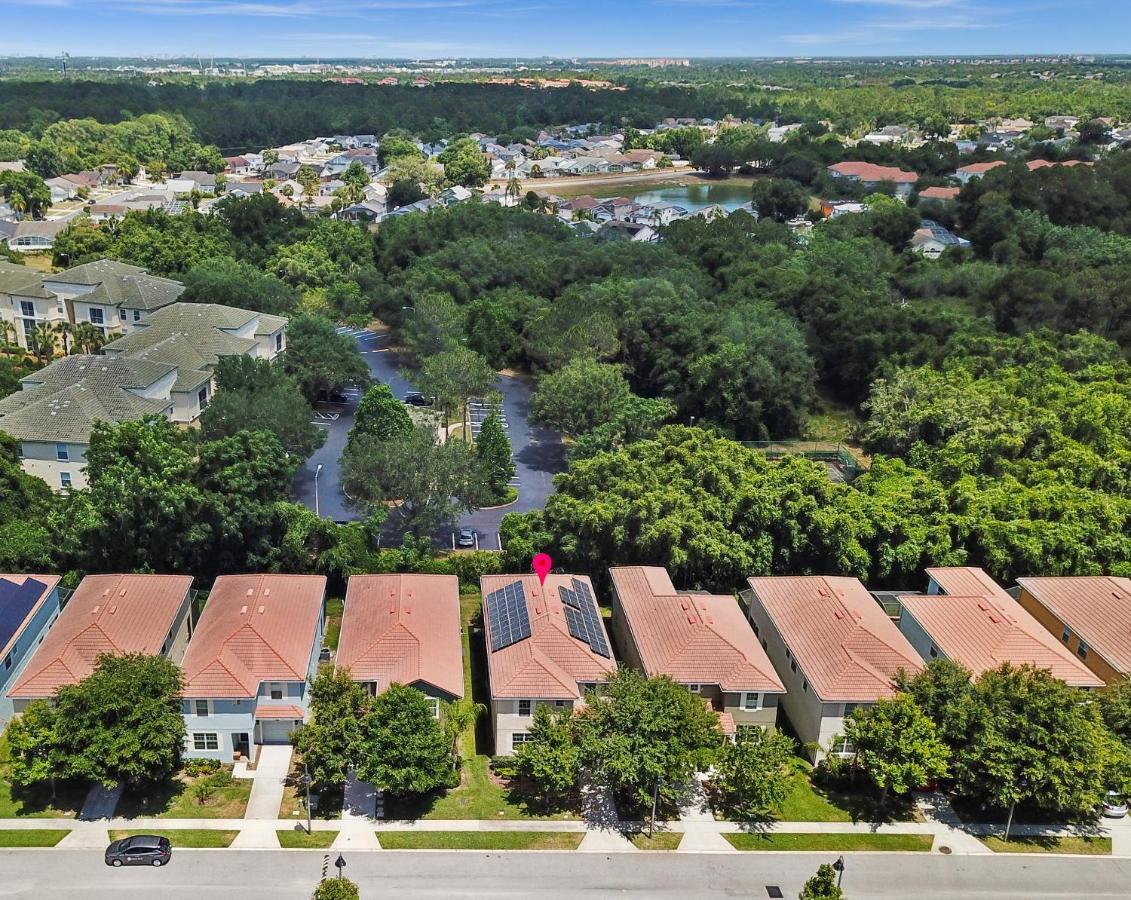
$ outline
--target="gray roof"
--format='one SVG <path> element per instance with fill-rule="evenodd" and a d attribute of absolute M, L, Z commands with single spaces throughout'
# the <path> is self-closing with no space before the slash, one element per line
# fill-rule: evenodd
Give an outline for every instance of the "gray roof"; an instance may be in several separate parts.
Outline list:
<path fill-rule="evenodd" d="M 132 391 L 143 389 L 170 372 L 172 367 L 156 365 L 150 362 L 83 355 L 75 355 L 58 360 L 24 380 L 32 386 L 0 400 L 0 429 L 20 440 L 49 442 L 88 443 L 91 429 L 95 421 L 115 422 L 136 419 L 150 413 L 165 413 L 171 405 L 169 401 L 141 397 Z"/>
<path fill-rule="evenodd" d="M 104 259 L 73 267 L 61 273 L 46 276 L 45 280 L 74 285 L 95 285 L 95 289 L 82 298 L 87 301 L 103 303 L 148 311 L 155 310 L 173 303 L 184 290 L 183 285 L 173 280 L 148 274 L 146 269 L 113 260 Z"/>
<path fill-rule="evenodd" d="M 46 298 L 54 296 L 43 287 L 43 275 L 25 266 L 9 263 L 0 259 L 0 293 L 27 297 Z"/>

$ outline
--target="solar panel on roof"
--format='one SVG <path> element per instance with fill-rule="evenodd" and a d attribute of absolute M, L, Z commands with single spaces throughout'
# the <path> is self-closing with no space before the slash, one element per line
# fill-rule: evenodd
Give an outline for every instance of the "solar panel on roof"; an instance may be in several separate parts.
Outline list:
<path fill-rule="evenodd" d="M 29 578 L 20 586 L 6 579 L 0 579 L 0 647 L 5 646 L 14 635 L 46 588 L 44 584 L 34 579 Z"/>
<path fill-rule="evenodd" d="M 560 586 L 559 591 L 563 604 L 570 606 L 576 609 L 580 609 L 580 602 L 575 592 L 564 586 Z"/>
<path fill-rule="evenodd" d="M 564 610 L 566 622 L 571 636 L 579 640 L 589 643 L 589 640 L 583 617 L 580 611 L 571 606 L 565 606 Z"/>
<path fill-rule="evenodd" d="M 531 628 L 524 590 L 521 581 L 516 581 L 488 594 L 485 598 L 489 641 L 493 652 L 502 649 L 531 636 Z"/>
<path fill-rule="evenodd" d="M 589 644 L 594 653 L 611 659 L 611 653 L 605 636 L 596 602 L 588 584 L 574 577 L 571 582 L 572 589 L 559 587 L 565 605 L 564 610 L 567 626 L 572 636 Z"/>

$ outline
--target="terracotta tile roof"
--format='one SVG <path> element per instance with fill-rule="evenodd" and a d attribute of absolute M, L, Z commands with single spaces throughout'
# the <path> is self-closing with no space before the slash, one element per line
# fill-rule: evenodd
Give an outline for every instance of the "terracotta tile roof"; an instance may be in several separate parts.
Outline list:
<path fill-rule="evenodd" d="M 457 698 L 464 695 L 459 589 L 456 576 L 436 575 L 356 575 L 349 578 L 336 663 L 339 668 L 348 668 L 356 682 L 377 682 L 378 690 L 383 690 L 391 683 L 410 685 L 421 681 Z"/>
<path fill-rule="evenodd" d="M 724 711 L 716 712 L 719 722 L 720 731 L 725 735 L 736 735 L 737 729 L 733 717 L 730 713 Z"/>
<path fill-rule="evenodd" d="M 61 577 L 54 575 L 0 574 L 0 581 L 9 583 L 0 587 L 10 586 L 17 590 L 11 591 L 12 599 L 16 600 L 16 591 L 26 585 L 29 596 L 34 590 L 39 592 L 29 607 L 20 606 L 18 610 L 5 610 L 3 600 L 9 593 L 0 589 L 0 659 L 7 655 L 13 643 L 18 641 L 23 631 L 41 609 L 44 603 L 58 585 Z M 18 619 L 8 617 L 12 613 L 18 614 Z"/>
<path fill-rule="evenodd" d="M 321 576 L 249 574 L 222 576 L 216 579 L 182 664 L 185 680 L 184 696 L 204 698 L 250 698 L 256 696 L 262 681 L 305 681 L 316 634 L 322 613 L 326 579 Z"/>
<path fill-rule="evenodd" d="M 48 698 L 60 687 L 78 682 L 93 672 L 97 657 L 104 653 L 160 653 L 179 613 L 186 602 L 192 582 L 190 575 L 89 575 L 82 581 L 7 695 L 22 698 Z"/>
<path fill-rule="evenodd" d="M 676 591 L 666 570 L 660 567 L 625 567 L 610 569 L 610 575 L 645 671 L 650 676 L 664 674 L 681 683 L 718 684 L 723 691 L 784 693 L 785 689 L 740 607 L 732 596 L 681 593 Z"/>
<path fill-rule="evenodd" d="M 904 614 L 909 614 L 928 634 L 936 646 L 948 657 L 968 668 L 975 676 L 1008 662 L 1015 665 L 1030 664 L 1048 670 L 1056 677 L 1075 687 L 1100 687 L 1104 682 L 1063 646 L 1030 614 L 1011 598 L 1005 601 L 980 596 L 966 597 L 948 595 L 921 595 L 901 597 Z"/>
<path fill-rule="evenodd" d="M 1052 612 L 1116 670 L 1125 674 L 1131 674 L 1131 578 L 1108 576 L 1076 576 L 1072 577 L 1039 577 L 1018 579 L 1018 583 L 1024 590 Z"/>
<path fill-rule="evenodd" d="M 896 183 L 913 183 L 917 181 L 919 176 L 914 172 L 910 172 L 893 167 L 887 167 L 865 162 L 847 161 L 828 166 L 828 170 L 840 176 L 854 178 L 865 183 L 875 183 L 889 181 Z"/>
<path fill-rule="evenodd" d="M 910 644 L 859 581 L 855 578 L 818 576 L 749 578 L 748 582 L 755 596 L 753 602 L 760 602 L 796 659 L 817 696 L 824 701 L 868 701 L 893 695 L 891 680 L 900 668 L 912 674 L 922 669 L 922 662 Z"/>
<path fill-rule="evenodd" d="M 535 574 L 481 576 L 481 588 L 484 596 L 517 581 L 522 584 L 531 626 L 531 636 L 499 650 L 491 650 L 488 642 L 488 664 L 492 698 L 581 699 L 578 683 L 605 681 L 616 669 L 615 660 L 595 654 L 588 644 L 570 636 L 558 587 L 570 587 L 573 577 L 593 588 L 588 576 L 547 575 L 544 591 Z M 484 603 L 485 627 L 490 620 Z"/>
<path fill-rule="evenodd" d="M 920 199 L 937 200 L 954 200 L 960 195 L 960 189 L 956 187 L 930 187 L 923 190 L 919 193 Z"/>
<path fill-rule="evenodd" d="M 255 716 L 256 720 L 275 719 L 305 719 L 305 712 L 301 707 L 293 705 L 279 705 L 271 706 L 257 705 Z"/>
<path fill-rule="evenodd" d="M 1006 161 L 1001 160 L 996 161 L 975 163 L 964 166 L 957 169 L 958 172 L 973 175 L 982 175 L 989 171 L 1006 165 Z"/>
<path fill-rule="evenodd" d="M 1014 599 L 982 569 L 977 567 L 932 567 L 925 570 L 928 577 L 936 583 L 945 594 L 956 596 L 971 596 L 987 598 L 1012 603 Z"/>

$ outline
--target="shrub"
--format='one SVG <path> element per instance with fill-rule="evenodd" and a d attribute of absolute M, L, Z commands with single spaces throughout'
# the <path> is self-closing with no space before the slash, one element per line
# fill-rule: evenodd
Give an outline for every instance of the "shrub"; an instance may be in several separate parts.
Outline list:
<path fill-rule="evenodd" d="M 358 885 L 349 879 L 329 878 L 319 884 L 314 892 L 312 900 L 359 900 L 360 895 Z"/>
<path fill-rule="evenodd" d="M 210 780 L 216 788 L 222 788 L 230 786 L 233 780 L 232 771 L 226 767 L 220 767 L 210 776 Z"/>
<path fill-rule="evenodd" d="M 206 805 L 214 795 L 216 787 L 211 775 L 194 783 L 191 788 L 192 794 L 197 801 L 199 805 Z"/>
<path fill-rule="evenodd" d="M 184 766 L 184 773 L 191 777 L 196 777 L 217 772 L 221 767 L 219 760 L 211 759 L 199 759 L 195 758 L 186 760 Z"/>

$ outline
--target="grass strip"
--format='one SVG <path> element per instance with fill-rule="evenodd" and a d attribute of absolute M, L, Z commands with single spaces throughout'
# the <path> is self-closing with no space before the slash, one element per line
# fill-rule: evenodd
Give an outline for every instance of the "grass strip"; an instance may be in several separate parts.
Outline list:
<path fill-rule="evenodd" d="M 0 830 L 0 847 L 10 848 L 23 847 L 52 847 L 59 843 L 63 838 L 70 833 L 69 829 L 29 829 L 25 830 Z"/>
<path fill-rule="evenodd" d="M 580 843 L 584 834 L 577 832 L 542 832 L 410 831 L 378 831 L 378 839 L 384 849 L 397 850 L 427 849 L 448 850 L 575 850 Z"/>
<path fill-rule="evenodd" d="M 1063 837 L 1029 836 L 1012 836 L 1008 842 L 996 836 L 983 836 L 978 839 L 996 853 L 1038 853 L 1094 855 L 1110 855 L 1112 851 L 1112 841 L 1110 837 L 1092 837 L 1070 836 Z"/>
<path fill-rule="evenodd" d="M 190 829 L 143 831 L 135 830 L 114 830 L 109 833 L 112 841 L 138 834 L 154 835 L 168 838 L 174 848 L 228 848 L 239 832 L 232 830 Z"/>
<path fill-rule="evenodd" d="M 278 830 L 277 834 L 281 847 L 285 849 L 324 849 L 329 847 L 338 835 L 338 831 L 324 831 L 307 833 L 304 829 L 295 829 L 291 830 Z"/>
<path fill-rule="evenodd" d="M 930 852 L 935 837 L 930 834 L 819 833 L 796 833 L 770 832 L 765 834 L 747 833 L 724 834 L 725 838 L 739 851 L 816 851 L 837 852 L 860 851 L 907 851 Z"/>
<path fill-rule="evenodd" d="M 683 837 L 683 832 L 662 832 L 655 832 L 651 839 L 645 831 L 628 835 L 629 839 L 637 849 L 651 851 L 673 851 L 678 849 Z"/>

